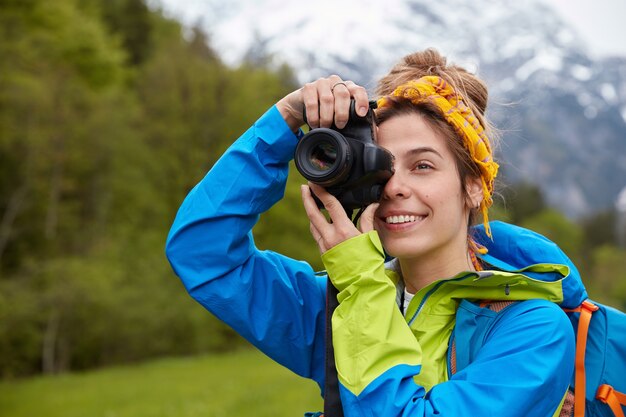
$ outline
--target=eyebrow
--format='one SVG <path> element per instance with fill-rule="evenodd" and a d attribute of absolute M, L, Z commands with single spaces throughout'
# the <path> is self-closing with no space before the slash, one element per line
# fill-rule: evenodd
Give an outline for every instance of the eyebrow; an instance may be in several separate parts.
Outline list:
<path fill-rule="evenodd" d="M 443 159 L 443 157 L 438 151 L 431 147 L 420 147 L 418 148 L 411 149 L 406 152 L 407 157 L 408 156 L 412 156 L 419 155 L 425 153 L 433 153 L 439 157 L 439 158 Z"/>

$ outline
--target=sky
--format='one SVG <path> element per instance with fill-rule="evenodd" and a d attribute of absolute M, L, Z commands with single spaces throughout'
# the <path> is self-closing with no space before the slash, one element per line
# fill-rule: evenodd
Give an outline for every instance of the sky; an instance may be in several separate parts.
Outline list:
<path fill-rule="evenodd" d="M 564 20 L 573 25 L 587 44 L 589 53 L 596 57 L 604 57 L 613 55 L 626 56 L 626 26 L 623 22 L 626 18 L 626 0 L 541 0 L 555 8 L 560 13 Z M 196 21 L 200 11 L 208 12 L 209 8 L 202 6 L 208 3 L 216 3 L 216 0 L 188 0 L 181 4 L 178 0 L 147 0 L 152 4 L 164 4 L 166 9 L 173 10 L 181 14 L 190 21 Z M 210 16 L 205 16 L 205 21 L 210 20 Z M 236 0 L 223 0 L 227 3 Z"/>
<path fill-rule="evenodd" d="M 590 48 L 589 52 L 596 56 L 604 56 L 615 55 L 626 56 L 626 26 L 623 22 L 626 18 L 626 0 L 544 0 L 560 12 L 564 19 L 576 27 L 581 37 L 587 41 Z"/>

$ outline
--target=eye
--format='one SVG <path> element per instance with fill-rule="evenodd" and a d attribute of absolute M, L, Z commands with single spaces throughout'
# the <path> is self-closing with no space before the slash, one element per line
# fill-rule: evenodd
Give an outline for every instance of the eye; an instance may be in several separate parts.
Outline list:
<path fill-rule="evenodd" d="M 413 170 L 420 171 L 432 169 L 433 169 L 433 167 L 431 163 L 424 161 L 420 161 L 416 163 Z"/>

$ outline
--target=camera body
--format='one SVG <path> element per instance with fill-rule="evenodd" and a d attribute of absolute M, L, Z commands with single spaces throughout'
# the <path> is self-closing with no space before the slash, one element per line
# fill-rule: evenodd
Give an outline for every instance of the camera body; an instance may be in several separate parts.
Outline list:
<path fill-rule="evenodd" d="M 330 128 L 318 128 L 312 129 L 300 139 L 295 151 L 294 158 L 297 169 L 304 178 L 325 188 L 328 192 L 336 197 L 347 212 L 364 207 L 380 200 L 386 183 L 393 173 L 393 154 L 375 144 L 375 124 L 371 103 L 366 116 L 361 117 L 356 114 L 355 101 L 351 99 L 348 124 L 342 129 L 338 129 L 334 125 Z M 316 199 L 318 206 L 322 207 L 321 202 Z"/>

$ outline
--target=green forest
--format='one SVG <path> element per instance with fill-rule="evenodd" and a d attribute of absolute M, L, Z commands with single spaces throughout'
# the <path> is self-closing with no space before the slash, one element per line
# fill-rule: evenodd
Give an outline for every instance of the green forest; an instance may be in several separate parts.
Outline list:
<path fill-rule="evenodd" d="M 183 198 L 225 150 L 266 109 L 298 85 L 289 67 L 271 65 L 272 58 L 253 46 L 240 66 L 228 67 L 212 47 L 210 38 L 201 28 L 186 28 L 139 0 L 0 0 L 0 377 L 7 379 L 43 373 L 50 374 L 139 361 L 154 357 L 187 355 L 228 350 L 245 343 L 191 300 L 171 270 L 163 252 L 168 229 Z M 503 187 L 494 216 L 531 228 L 557 241 L 579 266 L 593 299 L 626 309 L 626 251 L 615 244 L 613 211 L 602 212 L 575 222 L 547 206 L 537 188 L 525 184 Z M 254 232 L 257 244 L 322 267 L 315 243 L 310 238 L 297 184 L 303 181 L 293 170 L 284 200 L 262 217 Z"/>

